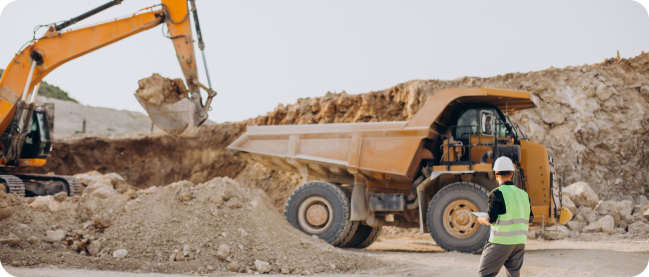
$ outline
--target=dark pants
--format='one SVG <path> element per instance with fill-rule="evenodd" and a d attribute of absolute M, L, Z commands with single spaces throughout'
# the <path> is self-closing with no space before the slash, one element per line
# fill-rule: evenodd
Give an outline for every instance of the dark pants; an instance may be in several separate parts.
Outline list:
<path fill-rule="evenodd" d="M 525 244 L 506 245 L 500 244 L 487 243 L 482 253 L 479 267 L 478 276 L 496 276 L 502 267 L 504 265 L 508 272 L 507 276 L 512 277 L 516 277 L 520 276 L 520 269 L 522 267 L 525 249 Z"/>

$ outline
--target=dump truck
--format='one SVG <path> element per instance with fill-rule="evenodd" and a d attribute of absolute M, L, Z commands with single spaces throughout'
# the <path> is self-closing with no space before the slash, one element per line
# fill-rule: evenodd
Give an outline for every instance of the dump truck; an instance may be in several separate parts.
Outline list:
<path fill-rule="evenodd" d="M 492 166 L 494 159 L 503 156 L 510 157 L 516 166 L 515 185 L 528 193 L 534 215 L 533 223 L 541 225 L 565 224 L 573 215 L 561 205 L 562 179 L 555 172 L 553 155 L 545 146 L 530 141 L 506 114 L 537 107 L 538 99 L 530 92 L 487 88 L 456 88 L 437 91 L 409 121 L 261 126 L 248 126 L 247 131 L 227 148 L 231 153 L 260 163 L 269 168 L 301 174 L 304 184 L 295 189 L 287 201 L 284 214 L 290 224 L 305 233 L 317 236 L 335 246 L 363 248 L 375 241 L 382 226 L 394 226 L 406 228 L 419 228 L 421 233 L 429 232 L 437 244 L 445 250 L 472 253 L 480 252 L 490 234 L 489 226 L 479 224 L 471 212 L 486 212 L 488 207 L 488 194 L 498 186 Z"/>

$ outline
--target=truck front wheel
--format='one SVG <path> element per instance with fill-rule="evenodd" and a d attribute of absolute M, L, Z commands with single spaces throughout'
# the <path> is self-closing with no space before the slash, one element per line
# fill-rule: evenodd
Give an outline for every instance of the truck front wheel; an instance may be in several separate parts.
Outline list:
<path fill-rule="evenodd" d="M 330 183 L 324 182 L 309 182 L 297 188 L 291 195 L 287 201 L 285 208 L 284 214 L 288 222 L 297 229 L 309 235 L 315 235 L 331 244 L 335 246 L 342 246 L 351 240 L 357 229 L 359 224 L 357 221 L 353 222 L 349 220 L 350 214 L 350 202 L 345 192 L 339 187 Z"/>
<path fill-rule="evenodd" d="M 477 218 L 470 212 L 486 212 L 488 208 L 488 193 L 486 189 L 474 183 L 468 182 L 455 182 L 441 189 L 433 198 L 428 208 L 427 219 L 427 224 L 431 234 L 436 243 L 442 248 L 447 251 L 457 251 L 467 253 L 476 253 L 482 249 L 489 237 L 490 230 L 489 226 L 481 225 L 477 222 Z"/>

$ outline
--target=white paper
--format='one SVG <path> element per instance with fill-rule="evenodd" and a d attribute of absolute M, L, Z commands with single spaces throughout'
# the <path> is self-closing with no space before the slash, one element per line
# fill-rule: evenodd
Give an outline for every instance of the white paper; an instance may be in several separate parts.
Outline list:
<path fill-rule="evenodd" d="M 485 212 L 470 212 L 477 217 L 480 217 L 485 216 L 488 214 Z"/>

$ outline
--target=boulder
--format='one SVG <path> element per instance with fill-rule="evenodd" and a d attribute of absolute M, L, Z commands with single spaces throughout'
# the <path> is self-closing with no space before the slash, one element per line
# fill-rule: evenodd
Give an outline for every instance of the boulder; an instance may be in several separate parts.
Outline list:
<path fill-rule="evenodd" d="M 113 257 L 116 258 L 124 258 L 128 255 L 128 251 L 125 249 L 119 249 L 113 252 Z"/>
<path fill-rule="evenodd" d="M 229 245 L 225 244 L 222 244 L 218 247 L 217 252 L 217 257 L 222 260 L 225 260 L 230 254 L 230 250 L 231 252 Z"/>
<path fill-rule="evenodd" d="M 6 218 L 11 216 L 12 215 L 14 211 L 13 206 L 21 204 L 20 197 L 14 194 L 6 194 L 4 190 L 4 189 L 0 191 L 0 219 Z"/>
<path fill-rule="evenodd" d="M 620 220 L 618 227 L 621 228 L 625 229 L 629 226 L 628 225 L 627 221 L 624 220 Z"/>
<path fill-rule="evenodd" d="M 179 194 L 179 199 L 184 202 L 189 201 L 193 199 L 193 195 L 189 192 L 184 191 Z"/>
<path fill-rule="evenodd" d="M 612 216 L 610 215 L 606 215 L 598 220 L 592 223 L 591 223 L 582 229 L 582 232 L 586 233 L 603 232 L 601 231 L 608 233 L 615 233 L 614 226 L 614 220 Z"/>
<path fill-rule="evenodd" d="M 618 203 L 617 201 L 615 209 L 619 214 L 620 218 L 626 220 L 627 222 L 632 221 L 634 219 L 632 215 L 633 208 L 633 204 L 634 203 L 629 200 L 624 200 L 619 202 Z"/>
<path fill-rule="evenodd" d="M 59 192 L 53 196 L 54 200 L 55 200 L 60 203 L 66 200 L 68 196 L 67 193 L 68 192 Z"/>
<path fill-rule="evenodd" d="M 597 216 L 590 207 L 583 206 L 578 208 L 578 216 L 581 216 L 585 222 L 589 224 L 594 222 L 597 220 Z"/>
<path fill-rule="evenodd" d="M 649 210 L 648 210 L 644 212 L 643 217 L 648 220 L 649 220 Z"/>
<path fill-rule="evenodd" d="M 120 184 L 122 184 L 126 183 L 126 181 L 122 176 L 117 173 L 113 172 L 112 172 L 104 175 L 103 178 L 109 179 L 114 188 L 115 187 Z"/>
<path fill-rule="evenodd" d="M 96 197 L 100 199 L 105 199 L 114 196 L 119 195 L 119 193 L 113 188 L 108 186 L 102 185 L 98 187 L 91 193 L 90 192 L 90 196 Z"/>
<path fill-rule="evenodd" d="M 636 198 L 636 203 L 634 204 L 639 205 L 643 205 L 645 203 L 649 202 L 649 200 L 643 195 L 641 195 Z"/>
<path fill-rule="evenodd" d="M 575 191 L 572 189 L 565 187 L 566 188 L 562 188 L 562 194 L 565 199 L 566 196 L 572 199 L 575 195 Z"/>
<path fill-rule="evenodd" d="M 175 261 L 176 256 L 179 251 L 180 253 L 180 251 L 176 249 L 177 250 L 172 251 L 172 252 L 168 260 L 168 262 L 172 262 Z"/>
<path fill-rule="evenodd" d="M 546 230 L 540 232 L 542 237 L 547 240 L 558 240 L 566 238 L 570 234 L 570 230 L 565 226 L 561 225 L 556 225 L 553 227 L 549 227 L 545 229 Z"/>
<path fill-rule="evenodd" d="M 586 182 L 580 181 L 569 186 L 566 188 L 573 190 L 575 194 L 572 199 L 575 204 L 580 207 L 585 206 L 593 208 L 597 206 L 599 202 L 599 197 Z"/>
<path fill-rule="evenodd" d="M 645 223 L 641 221 L 638 221 L 631 224 L 627 227 L 628 231 L 629 234 L 638 235 L 645 235 L 649 234 L 649 224 Z"/>
<path fill-rule="evenodd" d="M 98 254 L 101 249 L 101 243 L 97 240 L 93 240 L 93 241 L 89 243 L 86 247 L 87 252 L 91 255 L 94 256 Z"/>
<path fill-rule="evenodd" d="M 640 214 L 640 215 L 644 214 L 648 209 L 649 211 L 649 202 L 645 202 L 645 203 L 641 205 L 636 209 L 635 210 L 634 214 Z"/>
<path fill-rule="evenodd" d="M 614 221 L 614 227 L 618 227 L 621 219 L 620 218 L 619 213 L 615 210 L 610 210 L 607 215 L 609 215 L 613 217 Z"/>
<path fill-rule="evenodd" d="M 35 236 L 31 236 L 28 238 L 28 242 L 32 245 L 37 245 L 39 242 L 38 238 L 35 237 Z"/>
<path fill-rule="evenodd" d="M 228 268 L 230 271 L 237 272 L 239 269 L 239 263 L 237 261 L 233 261 L 228 264 Z"/>
<path fill-rule="evenodd" d="M 578 211 L 577 207 L 573 201 L 568 197 L 564 195 L 562 198 L 562 206 L 566 208 L 571 211 L 573 215 L 576 215 Z"/>
<path fill-rule="evenodd" d="M 259 260 L 255 260 L 255 266 L 257 271 L 261 273 L 266 273 L 270 272 L 272 268 L 270 264 L 267 262 L 266 262 Z"/>
<path fill-rule="evenodd" d="M 66 236 L 66 232 L 64 230 L 60 229 L 56 230 L 50 230 L 46 231 L 46 235 L 44 239 L 46 241 L 51 243 L 58 242 L 62 241 L 65 237 Z"/>
<path fill-rule="evenodd" d="M 18 237 L 17 236 L 10 232 L 8 237 L 0 238 L 0 244 L 5 244 L 9 246 L 14 246 L 19 244 L 22 240 Z"/>
<path fill-rule="evenodd" d="M 570 220 L 566 225 L 570 230 L 575 230 L 581 232 L 581 231 L 586 225 L 586 223 L 584 222 L 574 220 Z"/>
<path fill-rule="evenodd" d="M 89 172 L 83 173 L 74 175 L 74 177 L 82 183 L 87 186 L 89 185 L 95 180 L 102 176 L 102 174 L 96 171 L 91 171 Z"/>
<path fill-rule="evenodd" d="M 53 212 L 58 210 L 60 206 L 60 203 L 55 200 L 54 201 L 54 197 L 50 195 L 51 196 L 39 196 L 30 204 L 29 205 L 33 208 L 37 209 L 53 211 Z"/>
<path fill-rule="evenodd" d="M 176 253 L 175 260 L 178 261 L 185 261 L 187 260 L 185 254 L 184 256 L 183 251 L 179 251 Z"/>

